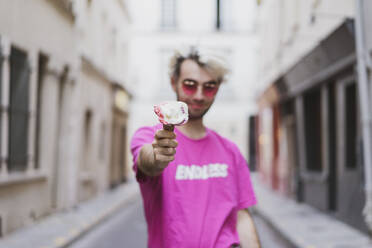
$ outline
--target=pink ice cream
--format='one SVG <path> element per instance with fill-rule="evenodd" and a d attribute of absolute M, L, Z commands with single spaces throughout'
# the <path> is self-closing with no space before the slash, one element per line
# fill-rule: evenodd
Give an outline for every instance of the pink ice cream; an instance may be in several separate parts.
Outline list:
<path fill-rule="evenodd" d="M 158 117 L 160 122 L 164 125 L 168 126 L 181 125 L 187 122 L 188 120 L 188 109 L 187 105 L 183 102 L 177 101 L 168 101 L 154 106 L 154 111 L 155 113 Z"/>

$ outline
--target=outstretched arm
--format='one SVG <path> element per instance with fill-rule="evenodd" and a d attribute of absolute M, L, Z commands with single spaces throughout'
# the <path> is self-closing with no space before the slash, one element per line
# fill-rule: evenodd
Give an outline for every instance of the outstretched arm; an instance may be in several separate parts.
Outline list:
<path fill-rule="evenodd" d="M 165 130 L 158 130 L 155 134 L 154 140 L 152 144 L 143 145 L 140 151 L 138 159 L 138 166 L 139 170 L 148 176 L 156 176 L 162 173 L 162 172 L 174 158 L 176 152 L 175 148 L 177 147 L 176 135 L 173 131 Z"/>
<path fill-rule="evenodd" d="M 237 228 L 240 239 L 241 247 L 244 248 L 259 248 L 261 247 L 257 232 L 255 226 L 254 222 L 250 213 L 248 209 L 243 209 L 238 211 L 238 213 Z"/>

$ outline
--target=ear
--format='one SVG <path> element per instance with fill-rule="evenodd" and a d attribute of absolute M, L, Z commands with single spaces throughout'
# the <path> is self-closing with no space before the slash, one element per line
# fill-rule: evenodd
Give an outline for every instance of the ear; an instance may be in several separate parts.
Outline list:
<path fill-rule="evenodd" d="M 174 92 L 176 92 L 176 87 L 177 89 L 176 84 L 177 83 L 174 77 L 171 77 L 171 85 Z"/>

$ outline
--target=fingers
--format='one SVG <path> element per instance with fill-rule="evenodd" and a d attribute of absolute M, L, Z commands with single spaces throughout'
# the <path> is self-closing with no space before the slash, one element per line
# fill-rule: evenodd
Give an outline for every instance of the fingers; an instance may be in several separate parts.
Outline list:
<path fill-rule="evenodd" d="M 176 136 L 174 132 L 166 130 L 159 130 L 155 133 L 155 137 L 153 143 L 152 143 L 154 155 L 154 159 L 159 169 L 163 170 L 167 165 L 175 159 L 176 149 L 175 149 L 179 143 L 175 140 Z"/>
<path fill-rule="evenodd" d="M 176 148 L 178 146 L 178 142 L 176 140 L 172 139 L 159 139 L 161 140 L 156 140 L 156 142 L 152 145 L 155 147 L 174 148 Z"/>
<path fill-rule="evenodd" d="M 168 148 L 160 147 L 155 147 L 154 150 L 156 154 L 169 155 L 167 156 L 175 155 L 176 151 L 176 149 L 174 148 L 166 147 Z"/>
<path fill-rule="evenodd" d="M 176 134 L 174 132 L 166 130 L 158 130 L 155 134 L 155 139 L 166 139 L 164 138 L 170 139 L 174 139 L 176 138 Z"/>
<path fill-rule="evenodd" d="M 153 144 L 153 148 L 154 160 L 157 167 L 157 169 L 162 171 L 167 165 L 175 159 L 175 157 L 176 149 L 172 147 L 158 147 Z"/>
<path fill-rule="evenodd" d="M 178 144 L 176 140 L 175 141 L 176 136 L 177 135 L 173 132 L 165 130 L 158 130 L 155 134 L 155 138 L 154 140 L 153 147 L 168 147 L 173 148 L 177 147 Z"/>
<path fill-rule="evenodd" d="M 169 155 L 157 154 L 155 152 L 155 160 L 159 162 L 164 165 L 165 168 L 168 163 L 173 161 L 174 159 L 174 155 L 168 156 Z"/>

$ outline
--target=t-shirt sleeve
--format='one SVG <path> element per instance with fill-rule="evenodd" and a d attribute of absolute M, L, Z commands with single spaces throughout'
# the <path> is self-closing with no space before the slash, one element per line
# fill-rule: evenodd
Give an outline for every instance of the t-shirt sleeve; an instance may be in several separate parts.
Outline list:
<path fill-rule="evenodd" d="M 248 165 L 246 161 L 239 151 L 240 150 L 236 150 L 236 169 L 237 167 L 236 179 L 238 190 L 237 188 L 238 195 L 237 208 L 238 210 L 247 208 L 256 204 L 256 199 L 253 187 L 251 180 L 250 173 Z"/>
<path fill-rule="evenodd" d="M 137 164 L 139 153 L 143 145 L 148 144 L 153 142 L 155 132 L 154 127 L 142 127 L 137 130 L 134 134 L 131 140 L 131 144 L 130 144 L 132 156 L 133 156 L 133 167 L 132 167 L 135 173 L 137 181 L 141 183 L 147 181 L 148 177 L 142 172 L 138 169 Z"/>

